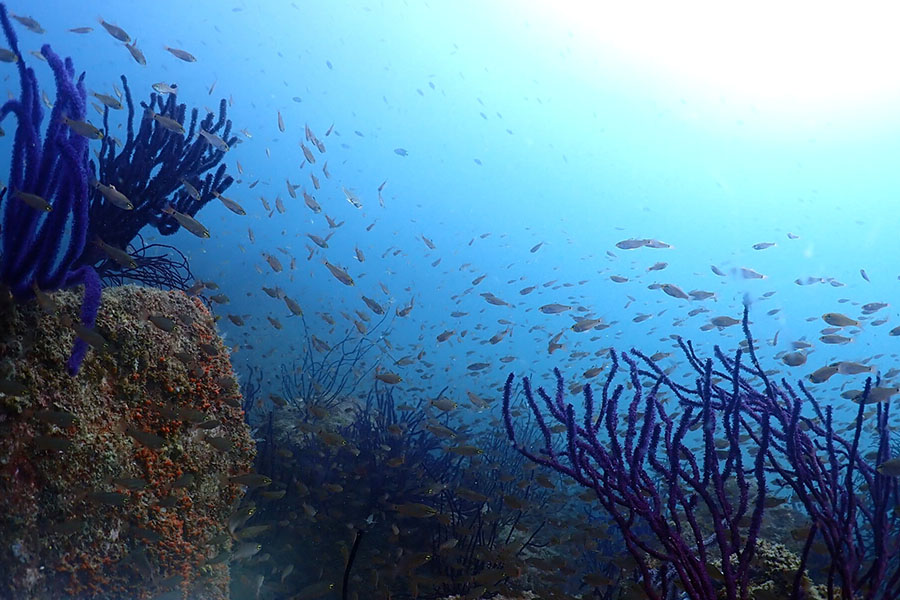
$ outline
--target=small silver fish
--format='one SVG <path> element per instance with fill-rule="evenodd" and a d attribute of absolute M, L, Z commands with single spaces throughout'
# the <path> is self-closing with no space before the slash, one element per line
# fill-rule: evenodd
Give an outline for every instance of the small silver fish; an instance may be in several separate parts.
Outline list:
<path fill-rule="evenodd" d="M 174 119 L 154 112 L 154 111 L 148 109 L 146 112 L 145 118 L 152 118 L 164 128 L 170 131 L 184 135 L 186 131 L 183 125 Z"/>
<path fill-rule="evenodd" d="M 196 200 L 201 200 L 201 195 L 198 189 L 185 179 L 182 177 L 181 182 L 183 186 L 190 196 Z"/>
<path fill-rule="evenodd" d="M 752 269 L 741 267 L 739 271 L 743 279 L 762 279 L 766 278 L 766 276 Z"/>
<path fill-rule="evenodd" d="M 880 474 L 891 477 L 900 477 L 900 457 L 892 458 L 877 466 L 876 471 Z"/>
<path fill-rule="evenodd" d="M 131 41 L 130 36 L 121 28 L 115 25 L 105 22 L 102 17 L 98 17 L 98 21 L 111 36 L 120 41 L 127 43 Z"/>
<path fill-rule="evenodd" d="M 849 343 L 853 341 L 853 339 L 849 337 L 833 334 L 824 335 L 819 338 L 823 343 L 828 344 L 845 344 Z"/>
<path fill-rule="evenodd" d="M 310 164 L 315 164 L 315 157 L 309 148 L 302 143 L 299 143 L 304 156 Z"/>
<path fill-rule="evenodd" d="M 177 93 L 177 85 L 173 84 L 169 85 L 164 82 L 160 82 L 152 84 L 152 88 L 156 91 L 161 94 L 173 94 L 173 95 Z"/>
<path fill-rule="evenodd" d="M 162 210 L 164 213 L 169 215 L 176 219 L 179 224 L 190 232 L 198 237 L 205 238 L 209 238 L 210 234 L 209 230 L 199 222 L 190 216 L 179 212 L 170 206 L 168 206 Z"/>
<path fill-rule="evenodd" d="M 788 366 L 793 367 L 800 366 L 805 364 L 807 358 L 805 353 L 797 351 L 784 354 L 781 358 L 782 362 Z"/>
<path fill-rule="evenodd" d="M 240 560 L 252 557 L 259 552 L 262 548 L 260 544 L 253 542 L 245 543 L 238 546 L 231 554 L 230 560 Z"/>
<path fill-rule="evenodd" d="M 639 248 L 647 245 L 647 240 L 641 239 L 630 238 L 630 239 L 623 240 L 615 244 L 617 248 L 627 250 Z"/>
<path fill-rule="evenodd" d="M 830 325 L 837 327 L 848 327 L 852 326 L 857 327 L 860 325 L 859 321 L 846 316 L 840 313 L 825 313 L 822 317 L 823 320 Z"/>
<path fill-rule="evenodd" d="M 832 376 L 838 372 L 837 366 L 833 365 L 827 365 L 818 369 L 809 375 L 809 379 L 814 383 L 822 383 L 828 380 Z"/>
<path fill-rule="evenodd" d="M 126 43 L 125 45 L 134 59 L 139 65 L 144 66 L 147 64 L 146 59 L 143 53 L 136 45 L 137 40 L 135 39 L 133 43 L 130 44 Z"/>
<path fill-rule="evenodd" d="M 229 151 L 229 147 L 227 143 L 220 137 L 212 133 L 206 131 L 201 128 L 198 132 L 208 143 L 219 150 L 223 152 Z"/>
<path fill-rule="evenodd" d="M 192 54 L 186 51 L 176 48 L 165 46 L 164 45 L 164 49 L 171 53 L 176 57 L 186 62 L 196 62 L 197 60 Z"/>
<path fill-rule="evenodd" d="M 217 198 L 222 202 L 224 206 L 236 214 L 241 215 L 246 215 L 246 211 L 242 207 L 242 206 L 233 200 L 223 196 L 219 192 L 213 191 L 213 195 Z"/>
<path fill-rule="evenodd" d="M 557 303 L 551 303 L 539 307 L 540 312 L 547 314 L 558 314 L 570 310 L 572 307 L 568 305 L 564 305 Z"/>
<path fill-rule="evenodd" d="M 75 120 L 71 119 L 64 115 L 61 120 L 74 132 L 77 134 L 90 139 L 103 139 L 103 132 L 88 122 Z"/>
<path fill-rule="evenodd" d="M 45 212 L 49 212 L 52 211 L 52 206 L 42 197 L 38 195 L 19 191 L 14 191 L 13 196 L 26 203 L 31 208 Z"/>
<path fill-rule="evenodd" d="M 95 180 L 90 183 L 102 194 L 105 199 L 115 206 L 124 210 L 133 210 L 134 206 L 125 195 L 120 192 L 112 185 L 105 185 Z"/>
<path fill-rule="evenodd" d="M 125 251 L 109 244 L 98 237 L 95 240 L 95 244 L 99 247 L 115 262 L 121 266 L 134 269 L 139 266 L 133 257 Z"/>
<path fill-rule="evenodd" d="M 92 92 L 92 95 L 100 101 L 104 105 L 115 110 L 120 110 L 124 107 L 118 99 L 108 95 L 96 92 Z"/>
<path fill-rule="evenodd" d="M 342 268 L 331 263 L 324 259 L 323 262 L 335 278 L 345 285 L 350 286 L 354 286 L 354 281 L 350 275 Z"/>
<path fill-rule="evenodd" d="M 357 209 L 361 209 L 363 206 L 357 195 L 350 190 L 342 186 L 342 189 L 348 202 Z"/>
<path fill-rule="evenodd" d="M 722 328 L 732 326 L 741 323 L 741 320 L 726 316 L 714 317 L 716 318 L 711 319 L 711 324 L 716 327 Z"/>
<path fill-rule="evenodd" d="M 679 299 L 689 300 L 691 298 L 683 290 L 676 285 L 668 283 L 661 285 L 661 288 L 666 294 Z"/>
<path fill-rule="evenodd" d="M 10 12 L 10 16 L 21 24 L 25 27 L 30 31 L 37 34 L 42 34 L 46 32 L 37 21 L 31 17 L 22 15 L 17 15 Z"/>
<path fill-rule="evenodd" d="M 878 369 L 872 365 L 866 365 L 861 363 L 849 361 L 842 361 L 835 364 L 838 368 L 838 373 L 844 375 L 853 375 L 863 373 L 875 373 Z"/>

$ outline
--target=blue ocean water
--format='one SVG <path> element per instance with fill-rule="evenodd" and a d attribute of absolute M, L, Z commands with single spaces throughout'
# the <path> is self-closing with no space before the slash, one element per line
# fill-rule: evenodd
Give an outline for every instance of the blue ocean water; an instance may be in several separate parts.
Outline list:
<path fill-rule="evenodd" d="M 530 337 L 526 328 L 539 324 L 554 332 L 569 322 L 566 316 L 540 315 L 533 309 L 548 302 L 577 303 L 617 326 L 603 334 L 611 343 L 632 344 L 651 331 L 657 339 L 672 332 L 703 340 L 689 320 L 678 330 L 670 326 L 690 305 L 646 288 L 655 281 L 717 292 L 712 312 L 735 315 L 744 293 L 777 292 L 764 306 L 784 309 L 775 319 L 757 319 L 756 334 L 765 338 L 782 329 L 781 342 L 815 332 L 803 319 L 829 311 L 842 296 L 859 302 L 888 301 L 897 276 L 886 257 L 897 251 L 891 223 L 892 153 L 897 121 L 883 96 L 829 104 L 830 97 L 779 96 L 717 84 L 714 72 L 683 76 L 662 45 L 638 54 L 604 39 L 602 12 L 595 32 L 579 20 L 579 13 L 506 2 L 493 6 L 399 3 L 254 3 L 129 6 L 98 3 L 87 8 L 49 2 L 9 8 L 38 18 L 48 34 L 21 33 L 25 49 L 47 42 L 86 72 L 89 89 L 107 93 L 125 72 L 138 99 L 157 80 L 179 84 L 179 100 L 202 108 L 229 97 L 229 118 L 254 135 L 228 155 L 229 171 L 247 183 L 260 178 L 259 186 L 238 195 L 251 214 L 242 220 L 211 204 L 201 213 L 214 235 L 201 243 L 182 231 L 178 244 L 190 250 L 194 273 L 232 290 L 230 312 L 260 316 L 259 284 L 278 284 L 311 308 L 322 303 L 356 308 L 360 293 L 375 297 L 382 281 L 397 306 L 416 296 L 418 305 L 407 320 L 393 323 L 390 339 L 411 343 L 434 330 L 471 328 L 505 318 L 518 323 L 508 340 L 535 373 L 554 363 L 542 351 L 544 331 Z M 285 178 L 310 190 L 310 170 L 331 189 L 319 197 L 327 214 L 345 222 L 323 252 L 306 261 L 307 233 L 327 235 L 325 220 L 286 196 Z M 335 132 L 325 140 L 331 181 L 319 169 L 299 168 L 303 159 L 298 143 L 306 124 L 321 138 L 332 124 Z M 148 57 L 147 67 L 137 66 L 124 47 L 95 24 L 94 12 L 128 30 Z M 259 255 L 281 245 L 298 259 L 295 273 L 272 274 Z M 613 244 L 625 238 L 656 238 L 674 246 L 670 249 L 619 251 Z M 350 269 L 358 286 L 345 289 L 321 266 L 321 256 Z M 858 358 L 890 348 L 874 331 L 851 345 Z M 429 348 L 429 357 L 453 366 L 472 345 Z M 768 276 L 760 281 L 713 275 L 710 264 L 726 270 L 745 266 Z M 552 280 L 585 284 L 518 297 L 519 288 Z M 288 211 L 268 217 L 257 197 L 285 197 Z M 289 342 L 290 328 L 253 344 L 261 351 Z M 794 278 L 833 277 L 845 286 L 796 286 Z M 477 294 L 487 290 L 519 306 L 490 308 Z M 186 64 L 164 51 L 166 45 L 189 49 L 199 60 Z M 342 198 L 340 185 L 356 191 L 364 206 L 358 211 Z M 453 299 L 479 274 L 488 275 L 472 293 Z M 637 326 L 628 322 L 635 313 L 663 313 Z M 85 24 L 96 29 L 86 36 L 65 31 Z M 386 179 L 383 208 L 378 205 L 376 188 Z M 663 272 L 645 272 L 658 260 L 670 264 Z M 471 314 L 459 322 L 448 315 L 458 308 Z M 778 244 L 761 252 L 751 249 L 758 241 Z M 277 131 L 277 111 L 285 117 L 286 133 Z M 367 261 L 359 265 L 352 252 L 358 245 Z M 608 281 L 615 274 L 630 278 L 626 285 Z M 255 230 L 256 246 L 247 240 L 247 226 Z M 422 234 L 434 241 L 435 251 L 424 246 Z M 232 330 L 237 342 L 253 334 Z M 380 258 L 390 246 L 403 252 Z"/>
<path fill-rule="evenodd" d="M 891 302 L 899 284 L 896 209 L 899 92 L 891 80 L 867 95 L 866 82 L 848 78 L 882 51 L 875 39 L 854 64 L 820 64 L 819 40 L 804 46 L 801 29 L 776 39 L 796 38 L 797 56 L 772 56 L 764 35 L 739 37 L 733 21 L 718 21 L 715 9 L 665 26 L 676 15 L 592 9 L 589 3 L 461 2 L 211 2 L 8 2 L 11 11 L 37 18 L 47 33 L 20 32 L 23 52 L 47 43 L 85 72 L 88 90 L 109 94 L 125 73 L 137 100 L 144 99 L 155 82 L 178 83 L 178 101 L 213 109 L 224 96 L 236 130 L 248 131 L 224 159 L 238 183 L 228 191 L 249 213 L 240 218 L 213 201 L 196 215 L 212 234 L 202 241 L 182 230 L 170 240 L 188 254 L 195 277 L 215 282 L 232 301 L 216 309 L 239 376 L 251 365 L 264 373 L 263 393 L 281 393 L 280 366 L 299 356 L 309 332 L 333 344 L 353 329 L 354 311 L 368 312 L 363 295 L 388 309 L 375 349 L 360 366 L 395 372 L 427 398 L 444 388 L 462 405 L 467 389 L 495 401 L 509 371 L 545 381 L 556 365 L 576 375 L 605 363 L 601 349 L 639 347 L 648 354 L 672 350 L 674 335 L 733 351 L 743 336 L 738 327 L 701 330 L 715 316 L 739 318 L 746 300 L 761 356 L 792 379 L 839 360 L 874 360 L 883 373 L 894 364 L 897 308 L 891 305 L 863 323 L 844 346 L 819 342 L 823 313 L 840 312 L 857 319 L 860 303 Z M 148 59 L 144 68 L 95 22 L 97 15 L 128 30 Z M 813 343 L 806 365 L 791 369 L 778 360 L 798 339 Z M 279 286 L 304 309 L 306 326 L 279 301 L 262 293 L 261 286 Z M 303 164 L 304 127 L 309 127 L 327 148 L 312 164 Z M 714 292 L 712 299 L 688 301 L 667 295 L 653 283 Z M 317 215 L 288 193 L 285 180 L 314 194 L 324 211 Z M 573 315 L 603 319 L 603 331 L 572 332 Z M 671 247 L 622 249 L 615 244 L 628 239 L 656 239 Z M 848 405 L 836 395 L 854 379 L 837 377 L 827 384 L 839 411 Z M 322 263 L 326 260 L 347 270 L 356 285 L 342 285 Z M 394 367 L 397 358 L 421 354 L 428 366 Z M 163 47 L 187 49 L 198 61 L 181 62 Z M 813 18 L 807 25 L 826 39 L 831 24 Z M 261 196 L 273 206 L 277 195 L 285 203 L 285 214 L 263 208 Z M 35 63 L 42 86 L 53 89 L 49 70 Z M 273 273 L 263 253 L 279 257 L 286 270 Z M 314 246 L 307 234 L 330 235 L 327 249 Z M 17 94 L 14 69 L 6 66 L 5 86 Z M 556 302 L 570 309 L 547 315 L 539 307 Z M 560 332 L 562 348 L 549 354 L 548 343 Z M 361 209 L 347 201 L 342 187 L 357 194 Z M 487 292 L 507 302 L 499 306 L 485 302 Z M 67 31 L 79 25 L 95 28 L 85 35 Z M 224 317 L 240 315 L 247 324 L 239 327 Z M 323 312 L 338 321 L 334 328 L 320 317 Z M 344 225 L 329 229 L 325 214 Z M 394 314 L 413 301 L 408 317 Z M 273 330 L 267 315 L 285 324 Z M 499 344 L 486 340 L 507 330 Z M 316 193 L 310 173 L 322 183 Z"/>

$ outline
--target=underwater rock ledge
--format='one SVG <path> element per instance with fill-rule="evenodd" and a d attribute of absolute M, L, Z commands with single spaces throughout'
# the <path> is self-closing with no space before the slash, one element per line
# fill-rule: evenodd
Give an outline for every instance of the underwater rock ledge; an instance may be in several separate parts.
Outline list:
<path fill-rule="evenodd" d="M 241 397 L 228 354 L 210 313 L 197 298 L 147 287 L 127 286 L 105 290 L 94 330 L 77 332 L 92 345 L 77 377 L 71 377 L 65 369 L 77 325 L 82 288 L 59 292 L 41 301 L 19 305 L 9 302 L 0 306 L 0 493 L 0 563 L 9 569 L 0 580 L 0 598 L 178 598 L 227 599 L 231 542 L 226 523 L 244 489 L 227 478 L 251 471 L 255 448 L 241 409 Z"/>

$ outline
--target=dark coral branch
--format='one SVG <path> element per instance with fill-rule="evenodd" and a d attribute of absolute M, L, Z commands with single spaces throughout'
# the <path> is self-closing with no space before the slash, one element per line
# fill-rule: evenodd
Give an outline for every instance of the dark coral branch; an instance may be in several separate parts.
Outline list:
<path fill-rule="evenodd" d="M 141 102 L 142 113 L 138 121 L 130 87 L 124 74 L 122 80 L 127 108 L 126 137 L 124 143 L 108 135 L 102 142 L 98 163 L 90 162 L 92 177 L 106 185 L 113 185 L 133 203 L 134 210 L 123 210 L 106 201 L 99 190 L 91 189 L 89 242 L 98 237 L 110 245 L 127 250 L 144 227 L 153 227 L 163 235 L 172 235 L 181 228 L 176 220 L 162 211 L 168 206 L 193 217 L 209 202 L 232 185 L 234 179 L 226 173 L 226 164 L 220 164 L 226 153 L 209 144 L 197 131 L 198 127 L 221 137 L 231 147 L 240 141 L 231 135 L 231 122 L 227 117 L 227 103 L 224 99 L 220 102 L 218 114 L 209 113 L 201 121 L 197 108 L 192 109 L 189 123 L 185 123 L 187 105 L 177 103 L 176 97 L 152 93 L 148 102 Z M 131 278 L 142 280 L 155 279 L 155 275 L 142 273 L 145 268 L 142 264 L 128 272 L 115 262 L 105 260 L 105 255 L 97 248 L 89 247 L 80 260 L 81 264 L 95 264 L 104 278 Z M 172 119 L 185 126 L 186 135 L 171 131 L 151 117 L 152 112 Z M 199 191 L 199 199 L 193 197 L 184 187 L 185 180 Z M 109 129 L 110 109 L 104 108 L 104 125 Z M 160 269 L 158 259 L 147 270 Z M 169 283 L 181 286 L 178 278 L 170 278 Z"/>

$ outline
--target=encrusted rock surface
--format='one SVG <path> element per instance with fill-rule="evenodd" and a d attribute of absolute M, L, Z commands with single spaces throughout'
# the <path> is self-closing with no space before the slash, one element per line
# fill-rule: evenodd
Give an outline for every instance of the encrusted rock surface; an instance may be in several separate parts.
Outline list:
<path fill-rule="evenodd" d="M 6 302 L 0 308 L 0 384 L 8 393 L 0 393 L 0 561 L 8 570 L 0 580 L 0 598 L 180 598 L 227 599 L 228 595 L 228 517 L 244 488 L 228 483 L 227 477 L 250 471 L 255 449 L 242 415 L 239 390 L 226 349 L 205 306 L 183 293 L 133 286 L 105 289 L 95 331 L 105 342 L 86 332 L 93 344 L 78 376 L 70 377 L 64 367 L 72 347 L 81 299 L 80 289 L 52 294 L 53 307 Z"/>

